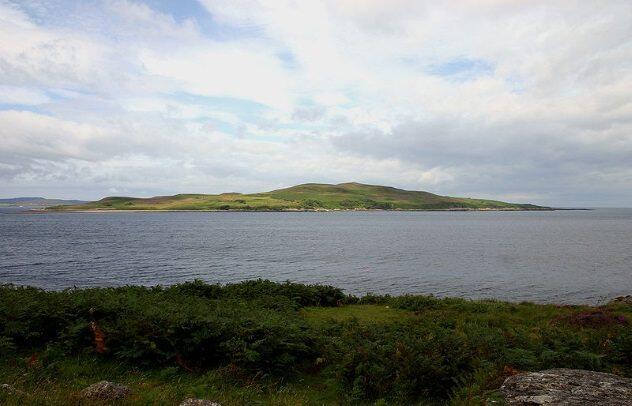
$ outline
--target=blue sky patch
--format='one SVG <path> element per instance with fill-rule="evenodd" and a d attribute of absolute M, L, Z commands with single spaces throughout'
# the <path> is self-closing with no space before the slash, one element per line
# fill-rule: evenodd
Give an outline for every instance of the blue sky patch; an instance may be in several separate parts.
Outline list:
<path fill-rule="evenodd" d="M 474 59 L 462 57 L 458 57 L 439 64 L 431 65 L 427 72 L 433 75 L 444 77 L 451 80 L 462 82 L 476 79 L 483 76 L 487 76 L 492 74 L 494 70 L 491 64 L 484 60 L 480 59 Z"/>

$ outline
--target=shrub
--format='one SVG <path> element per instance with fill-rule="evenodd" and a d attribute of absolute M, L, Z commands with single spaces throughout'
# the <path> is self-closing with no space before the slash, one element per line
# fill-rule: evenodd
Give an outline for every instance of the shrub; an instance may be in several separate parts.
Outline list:
<path fill-rule="evenodd" d="M 329 303 L 342 295 L 341 291 L 328 287 L 313 287 L 292 283 L 278 284 L 267 281 L 254 281 L 228 286 L 210 285 L 196 281 L 168 288 L 124 287 L 49 292 L 32 288 L 3 287 L 0 296 L 0 346 L 4 352 L 17 348 L 29 349 L 50 346 L 69 354 L 95 350 L 96 329 L 103 335 L 105 344 L 104 356 L 146 365 L 177 362 L 187 367 L 206 367 L 231 363 L 248 370 L 278 373 L 288 373 L 303 360 L 308 361 L 314 356 L 312 341 L 305 324 L 295 310 L 300 305 Z"/>
<path fill-rule="evenodd" d="M 239 372 L 239 376 L 250 379 L 271 374 L 286 377 L 316 374 L 334 375 L 340 384 L 342 400 L 360 403 L 370 400 L 386 403 L 445 402 L 452 395 L 452 402 L 485 401 L 490 390 L 496 390 L 507 375 L 520 371 L 562 367 L 609 371 L 632 375 L 632 331 L 629 327 L 630 312 L 620 305 L 598 308 L 507 303 L 488 300 L 443 299 L 430 296 L 345 296 L 341 290 L 330 286 L 256 280 L 226 285 L 210 284 L 198 280 L 172 286 L 75 289 L 54 292 L 28 287 L 0 286 L 0 358 L 8 359 L 14 354 L 26 358 L 37 352 L 43 364 L 76 354 L 168 371 L 176 368 L 198 371 L 214 368 Z M 373 308 L 300 310 L 307 306 L 337 306 L 342 303 L 381 306 Z M 368 310 L 360 319 L 351 318 L 360 311 Z"/>
<path fill-rule="evenodd" d="M 369 200 L 368 200 L 364 203 L 364 207 L 368 209 L 375 209 L 388 210 L 393 208 L 395 206 L 391 203 L 389 202 Z"/>
<path fill-rule="evenodd" d="M 302 202 L 302 207 L 307 208 L 317 208 L 324 207 L 323 203 L 321 201 L 314 199 L 307 199 Z"/>
<path fill-rule="evenodd" d="M 344 200 L 339 203 L 341 208 L 348 209 L 350 209 L 362 207 L 362 206 L 361 202 L 354 200 Z"/>
<path fill-rule="evenodd" d="M 456 335 L 451 331 L 434 325 L 417 325 L 410 323 L 367 328 L 357 326 L 347 333 L 343 350 L 344 354 L 339 366 L 340 378 L 353 400 L 368 399 L 374 400 L 387 397 L 401 401 L 408 401 L 421 398 L 428 399 L 446 399 L 460 377 L 465 376 L 473 370 L 473 360 L 467 342 L 462 336 Z"/>
<path fill-rule="evenodd" d="M 612 361 L 623 366 L 628 374 L 632 376 L 632 330 L 628 328 L 620 331 L 620 333 L 615 335 L 612 341 L 612 353 L 609 355 Z"/>

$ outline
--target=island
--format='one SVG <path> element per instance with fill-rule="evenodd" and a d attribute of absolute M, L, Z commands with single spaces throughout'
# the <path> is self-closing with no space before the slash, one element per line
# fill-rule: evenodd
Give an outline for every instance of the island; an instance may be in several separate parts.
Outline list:
<path fill-rule="evenodd" d="M 372 185 L 351 182 L 338 184 L 325 184 L 309 183 L 267 192 L 250 194 L 234 193 L 210 194 L 179 194 L 171 196 L 160 196 L 148 198 L 122 197 L 107 197 L 97 201 L 80 204 L 48 207 L 48 210 L 59 211 L 144 210 L 171 211 L 321 211 L 344 210 L 439 210 L 456 211 L 479 210 L 552 210 L 552 208 L 528 204 L 509 203 L 500 201 L 458 197 L 443 196 L 423 191 L 410 191 L 387 186 Z"/>

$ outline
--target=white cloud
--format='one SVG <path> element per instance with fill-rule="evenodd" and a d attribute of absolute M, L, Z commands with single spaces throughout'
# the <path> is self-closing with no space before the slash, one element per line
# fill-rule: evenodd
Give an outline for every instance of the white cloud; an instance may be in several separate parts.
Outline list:
<path fill-rule="evenodd" d="M 548 205 L 592 200 L 590 182 L 599 183 L 599 194 L 610 203 L 631 200 L 629 166 L 632 156 L 632 3 L 627 1 L 515 2 L 496 0 L 455 2 L 354 0 L 313 2 L 200 0 L 210 13 L 178 18 L 152 8 L 152 4 L 120 0 L 86 6 L 78 3 L 51 18 L 50 6 L 0 2 L 0 103 L 27 106 L 37 112 L 2 111 L 0 181 L 18 191 L 21 185 L 58 184 L 60 189 L 72 191 L 73 182 L 94 185 L 93 195 L 112 188 L 127 193 L 173 193 L 175 184 L 191 191 L 250 190 L 270 188 L 303 181 L 364 181 L 413 188 L 431 188 L 434 192 L 538 199 Z"/>
<path fill-rule="evenodd" d="M 191 48 L 168 55 L 155 52 L 144 52 L 141 56 L 141 60 L 148 74 L 160 76 L 176 81 L 175 86 L 186 92 L 208 96 L 227 97 L 249 100 L 280 109 L 288 109 L 293 102 L 289 89 L 291 80 L 278 61 L 267 53 L 260 52 L 255 49 L 236 49 L 227 44 L 209 44 L 205 46 Z"/>
<path fill-rule="evenodd" d="M 86 38 L 82 34 L 42 28 L 31 22 L 26 15 L 15 8 L 0 3 L 0 80 L 3 84 L 33 86 L 75 87 L 84 85 L 94 85 L 113 73 L 107 71 L 109 49 L 101 44 Z"/>
<path fill-rule="evenodd" d="M 12 86 L 0 85 L 0 104 L 25 105 L 37 105 L 50 102 L 50 99 L 45 92 L 35 89 Z"/>
<path fill-rule="evenodd" d="M 90 145 L 107 136 L 100 128 L 87 124 L 77 123 L 26 111 L 5 110 L 0 112 L 0 153 L 6 157 L 12 155 L 29 159 L 60 160 L 73 158 L 71 159 L 93 160 L 99 155 L 99 151 L 92 149 Z"/>

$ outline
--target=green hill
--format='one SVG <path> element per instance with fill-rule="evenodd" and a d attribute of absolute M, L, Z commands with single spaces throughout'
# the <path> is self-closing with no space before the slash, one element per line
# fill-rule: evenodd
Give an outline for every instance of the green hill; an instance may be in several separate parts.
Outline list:
<path fill-rule="evenodd" d="M 441 196 L 422 191 L 410 191 L 384 186 L 369 185 L 357 183 L 344 183 L 335 185 L 310 183 L 267 192 L 251 194 L 227 193 L 217 195 L 197 194 L 180 194 L 172 196 L 161 196 L 149 198 L 117 197 L 108 197 L 97 201 L 79 205 L 57 206 L 50 208 L 56 210 L 240 210 L 244 211 L 253 210 L 289 211 L 294 210 L 504 210 L 544 210 L 549 208 L 528 204 L 513 204 L 499 201 Z"/>

